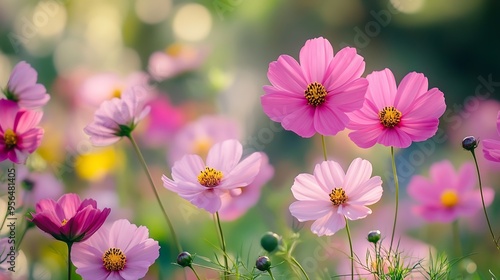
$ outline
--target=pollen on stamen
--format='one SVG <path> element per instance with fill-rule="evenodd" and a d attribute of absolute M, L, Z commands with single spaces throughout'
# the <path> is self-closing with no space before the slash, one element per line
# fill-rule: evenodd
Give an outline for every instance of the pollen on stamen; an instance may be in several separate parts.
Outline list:
<path fill-rule="evenodd" d="M 11 148 L 15 146 L 17 143 L 17 136 L 15 132 L 11 129 L 6 129 L 4 133 L 4 137 L 5 145 L 8 147 L 6 148 Z"/>
<path fill-rule="evenodd" d="M 102 255 L 103 266 L 106 270 L 111 271 L 118 271 L 123 270 L 126 264 L 126 257 L 122 250 L 118 248 L 110 248 Z"/>
<path fill-rule="evenodd" d="M 68 220 L 64 219 L 61 221 L 61 226 L 63 226 L 67 224 Z"/>
<path fill-rule="evenodd" d="M 212 188 L 218 186 L 223 177 L 223 173 L 220 171 L 213 168 L 207 167 L 206 166 L 205 170 L 201 171 L 197 178 L 199 183 L 204 186 L 208 188 Z"/>
<path fill-rule="evenodd" d="M 305 91 L 305 98 L 307 99 L 308 103 L 309 104 L 316 107 L 322 104 L 326 101 L 327 92 L 324 86 L 318 82 L 314 82 L 314 83 L 309 84 L 306 90 Z"/>
<path fill-rule="evenodd" d="M 453 190 L 445 190 L 441 195 L 440 199 L 443 206 L 448 207 L 448 208 L 453 207 L 458 204 L 459 200 L 458 194 Z"/>
<path fill-rule="evenodd" d="M 384 127 L 388 128 L 392 128 L 399 124 L 401 120 L 402 115 L 401 112 L 391 105 L 390 107 L 385 107 L 379 112 L 379 116 L 380 122 Z"/>
<path fill-rule="evenodd" d="M 334 188 L 330 194 L 329 193 L 330 200 L 333 204 L 333 205 L 337 206 L 342 204 L 346 202 L 348 198 L 348 197 L 345 193 L 345 191 L 341 188 Z"/>

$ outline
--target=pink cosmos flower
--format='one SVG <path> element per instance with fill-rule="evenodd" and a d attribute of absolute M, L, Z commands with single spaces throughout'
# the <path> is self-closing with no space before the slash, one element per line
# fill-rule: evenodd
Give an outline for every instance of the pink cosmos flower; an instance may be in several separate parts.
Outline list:
<path fill-rule="evenodd" d="M 413 208 L 413 212 L 419 216 L 430 222 L 439 222 L 446 223 L 451 222 L 462 216 L 470 216 L 474 214 L 482 208 L 481 197 L 479 189 L 474 189 L 476 182 L 475 170 L 472 163 L 464 163 L 457 173 L 450 161 L 445 160 L 433 164 L 430 168 L 430 180 L 424 177 L 419 175 L 413 177 L 408 186 L 408 194 L 420 204 Z M 493 201 L 494 193 L 491 188 L 483 188 L 483 192 L 485 205 L 489 205 Z"/>
<path fill-rule="evenodd" d="M 3 93 L 8 100 L 11 100 L 17 103 L 19 107 L 31 110 L 37 109 L 42 107 L 49 101 L 50 97 L 47 93 L 45 87 L 41 84 L 37 84 L 37 73 L 29 64 L 24 61 L 20 61 L 13 69 L 6 88 Z"/>
<path fill-rule="evenodd" d="M 92 199 L 86 199 L 81 201 L 78 195 L 73 193 L 69 193 L 60 197 L 57 202 L 51 199 L 43 199 L 36 204 L 36 212 L 32 213 L 32 217 L 31 221 L 39 228 L 43 231 L 52 235 L 55 239 L 63 241 L 67 243 L 80 242 L 86 240 L 91 236 L 102 226 L 110 212 L 110 208 L 104 208 L 102 211 L 97 208 L 97 203 Z"/>
<path fill-rule="evenodd" d="M 159 251 L 160 247 L 158 242 L 149 237 L 149 232 L 147 228 L 143 226 L 137 226 L 124 219 L 120 219 L 110 224 L 105 225 L 91 237 L 87 240 L 74 245 L 71 254 L 71 258 L 76 268 L 76 272 L 84 279 L 100 280 L 113 279 L 142 279 L 147 273 L 149 268 L 159 256 Z"/>
<path fill-rule="evenodd" d="M 381 185 L 382 183 L 380 176 L 371 177 L 372 171 L 372 166 L 369 161 L 357 158 L 351 163 L 346 174 L 338 163 L 333 161 L 324 161 L 320 164 L 316 165 L 313 175 L 309 174 L 301 174 L 296 177 L 292 188 L 292 192 L 294 196 L 298 201 L 292 203 L 289 208 L 291 214 L 301 222 L 315 220 L 311 227 L 312 232 L 319 236 L 328 235 L 332 235 L 346 225 L 345 218 L 352 220 L 364 218 L 373 212 L 365 205 L 370 205 L 379 201 L 382 195 L 383 190 Z"/>
<path fill-rule="evenodd" d="M 205 59 L 207 51 L 202 48 L 196 48 L 191 46 L 175 43 L 168 47 L 164 52 L 158 51 L 152 54 L 149 59 L 148 68 L 151 75 L 154 79 L 159 81 L 170 78 L 185 72 L 193 70 L 199 67 Z"/>
<path fill-rule="evenodd" d="M 220 210 L 221 206 L 221 196 L 233 189 L 250 185 L 258 174 L 260 170 L 261 162 L 261 154 L 257 152 L 252 154 L 240 162 L 243 150 L 241 143 L 236 140 L 232 139 L 215 144 L 210 150 L 205 164 L 199 155 L 187 155 L 175 163 L 172 169 L 172 180 L 164 175 L 162 177 L 165 188 L 177 193 L 183 198 L 189 201 L 197 207 L 204 209 L 212 214 Z"/>
<path fill-rule="evenodd" d="M 93 122 L 85 127 L 84 132 L 90 136 L 90 140 L 94 146 L 106 146 L 117 142 L 124 136 L 129 136 L 136 126 L 137 126 L 138 122 L 148 115 L 150 108 L 144 105 L 145 101 L 142 94 L 133 90 L 125 91 L 121 97 L 122 98 L 115 98 L 103 102 L 99 109 L 95 113 Z"/>
<path fill-rule="evenodd" d="M 262 187 L 271 179 L 274 174 L 274 168 L 269 163 L 267 155 L 261 152 L 261 164 L 259 172 L 252 183 L 245 187 L 237 188 L 230 191 L 221 197 L 222 201 L 222 205 L 219 211 L 220 219 L 222 220 L 231 221 L 236 219 L 243 215 L 246 211 L 257 203 L 260 197 Z"/>
<path fill-rule="evenodd" d="M 37 127 L 43 115 L 43 112 L 28 111 L 24 109 L 20 109 L 15 102 L 8 100 L 0 100 L 0 162 L 8 159 L 14 163 L 23 164 L 25 163 L 28 156 L 32 153 L 40 146 L 44 131 L 41 127 Z"/>
<path fill-rule="evenodd" d="M 483 145 L 483 151 L 484 157 L 488 160 L 496 162 L 500 162 L 500 141 L 492 139 L 486 139 L 482 141 Z M 500 135 L 500 111 L 497 116 L 497 130 Z"/>
<path fill-rule="evenodd" d="M 202 157 L 206 157 L 210 148 L 216 143 L 231 139 L 240 139 L 240 133 L 238 125 L 234 120 L 227 117 L 214 115 L 205 115 L 183 127 L 174 137 L 172 146 L 169 150 L 168 158 L 170 163 L 173 164 L 187 154 L 196 154 Z"/>
<path fill-rule="evenodd" d="M 278 60 L 270 63 L 267 76 L 272 85 L 263 87 L 266 94 L 261 97 L 261 101 L 264 111 L 273 121 L 280 122 L 286 130 L 290 130 L 303 137 L 311 137 L 317 132 L 323 135 L 334 135 L 345 128 L 349 121 L 347 113 L 362 107 L 368 84 L 367 80 L 361 76 L 365 68 L 364 58 L 356 53 L 356 49 L 347 47 L 341 50 L 334 56 L 333 48 L 328 40 L 320 37 L 306 41 L 300 52 L 300 64 L 294 59 L 287 55 L 281 55 Z"/>
<path fill-rule="evenodd" d="M 378 143 L 387 146 L 392 146 L 400 148 L 406 148 L 413 142 L 425 141 L 434 135 L 438 128 L 439 118 L 444 112 L 446 107 L 443 93 L 437 88 L 428 89 L 428 80 L 423 74 L 414 72 L 407 74 L 397 88 L 393 74 L 388 68 L 381 71 L 375 71 L 367 76 L 369 84 L 365 102 L 362 108 L 350 114 L 351 121 L 347 128 L 355 130 L 348 135 L 360 148 L 368 148 Z"/>

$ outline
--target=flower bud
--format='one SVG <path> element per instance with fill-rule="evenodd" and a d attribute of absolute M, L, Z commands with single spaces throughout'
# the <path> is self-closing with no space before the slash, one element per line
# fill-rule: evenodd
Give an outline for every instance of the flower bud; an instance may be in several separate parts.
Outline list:
<path fill-rule="evenodd" d="M 193 259 L 190 253 L 185 251 L 179 254 L 177 258 L 177 264 L 178 264 L 183 267 L 188 267 L 192 265 Z"/>
<path fill-rule="evenodd" d="M 465 150 L 472 151 L 477 148 L 478 142 L 474 136 L 468 136 L 464 138 L 462 142 L 462 146 Z"/>
<path fill-rule="evenodd" d="M 271 267 L 271 262 L 269 258 L 270 257 L 264 256 L 260 256 L 256 261 L 256 268 L 261 271 L 268 271 Z"/>
<path fill-rule="evenodd" d="M 264 249 L 268 252 L 272 252 L 277 249 L 278 246 L 280 242 L 281 238 L 278 234 L 271 232 L 266 232 L 262 237 L 260 242 L 263 249 Z"/>
<path fill-rule="evenodd" d="M 381 232 L 378 230 L 373 230 L 368 233 L 368 237 L 367 238 L 369 242 L 376 244 L 381 238 Z"/>

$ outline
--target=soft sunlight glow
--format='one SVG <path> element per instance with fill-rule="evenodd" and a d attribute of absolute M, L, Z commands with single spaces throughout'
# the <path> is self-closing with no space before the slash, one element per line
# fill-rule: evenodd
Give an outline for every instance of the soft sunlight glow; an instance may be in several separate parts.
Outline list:
<path fill-rule="evenodd" d="M 159 23 L 166 19 L 171 10 L 172 4 L 170 0 L 136 0 L 135 5 L 135 10 L 137 15 L 139 19 L 145 23 L 150 24 L 154 24 Z"/>
<path fill-rule="evenodd" d="M 390 1 L 394 8 L 403 13 L 410 14 L 416 13 L 420 11 L 423 7 L 425 3 L 425 0 L 390 0 Z"/>
<path fill-rule="evenodd" d="M 199 4 L 187 4 L 179 8 L 174 17 L 173 22 L 173 30 L 176 36 L 183 40 L 192 41 L 199 41 L 205 39 L 208 35 L 212 27 L 212 19 L 210 14 L 208 10 L 203 6 Z"/>

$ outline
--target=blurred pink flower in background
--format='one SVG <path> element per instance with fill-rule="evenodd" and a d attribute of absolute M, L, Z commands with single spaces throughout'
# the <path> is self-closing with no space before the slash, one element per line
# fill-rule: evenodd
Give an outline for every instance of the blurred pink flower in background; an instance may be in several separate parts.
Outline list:
<path fill-rule="evenodd" d="M 112 279 L 139 279 L 143 278 L 159 256 L 159 251 L 160 247 L 157 241 L 149 237 L 149 231 L 147 227 L 143 226 L 137 226 L 124 219 L 120 219 L 111 224 L 107 224 L 102 227 L 91 237 L 86 241 L 75 244 L 71 253 L 71 259 L 76 268 L 76 272 L 85 279 L 99 280 Z"/>
<path fill-rule="evenodd" d="M 145 99 L 153 89 L 148 83 L 149 79 L 148 74 L 141 72 L 135 72 L 123 78 L 114 73 L 104 73 L 91 76 L 84 81 L 78 94 L 78 98 L 83 105 L 95 108 L 99 107 L 104 101 L 114 98 L 120 98 L 125 91 L 134 91 L 145 95 L 141 98 Z"/>
<path fill-rule="evenodd" d="M 85 240 L 92 236 L 103 224 L 111 211 L 108 207 L 102 210 L 98 209 L 96 201 L 92 199 L 86 199 L 81 201 L 78 195 L 73 193 L 62 195 L 57 201 L 50 199 L 43 199 L 38 202 L 36 206 L 36 212 L 32 214 L 32 222 L 41 230 L 52 235 L 56 239 L 67 243 L 80 242 Z"/>
<path fill-rule="evenodd" d="M 20 164 L 24 164 L 28 156 L 36 150 L 40 146 L 44 132 L 43 128 L 37 127 L 43 115 L 43 112 L 28 111 L 24 109 L 20 109 L 15 102 L 7 100 L 0 100 L 0 162 L 8 159 L 14 163 Z"/>
<path fill-rule="evenodd" d="M 428 89 L 428 80 L 422 73 L 411 72 L 405 76 L 397 88 L 393 72 L 387 68 L 381 71 L 375 71 L 367 76 L 369 84 L 365 102 L 362 108 L 349 115 L 351 121 L 348 128 L 354 131 L 348 135 L 360 148 L 368 148 L 373 146 L 377 143 L 387 146 L 393 146 L 399 148 L 406 148 L 413 142 L 425 141 L 434 135 L 438 129 L 439 119 L 445 110 L 446 106 L 443 93 L 437 88 Z"/>
<path fill-rule="evenodd" d="M 59 181 L 51 172 L 30 172 L 25 166 L 18 166 L 16 172 L 16 183 L 21 186 L 18 196 L 19 200 L 18 203 L 24 207 L 34 208 L 37 202 L 43 199 L 57 199 L 64 193 L 64 187 L 61 181 Z"/>
<path fill-rule="evenodd" d="M 500 162 L 500 141 L 498 140 L 490 139 L 486 139 L 482 141 L 483 145 L 483 151 L 484 157 L 488 160 L 496 162 Z M 497 116 L 497 131 L 499 135 L 500 133 L 500 111 Z"/>
<path fill-rule="evenodd" d="M 214 115 L 206 115 L 184 126 L 174 137 L 173 144 L 170 148 L 168 154 L 169 163 L 172 164 L 187 154 L 196 154 L 202 157 L 206 157 L 210 148 L 215 144 L 230 139 L 236 139 L 240 138 L 240 133 L 238 124 L 233 120 L 227 117 Z"/>
<path fill-rule="evenodd" d="M 430 179 L 417 175 L 412 178 L 408 186 L 408 194 L 420 204 L 412 208 L 415 214 L 430 222 L 437 222 L 448 223 L 464 216 L 470 216 L 474 214 L 482 208 L 481 197 L 479 189 L 475 189 L 477 180 L 474 167 L 472 163 L 464 163 L 457 173 L 450 161 L 445 160 L 433 164 L 430 168 L 429 174 Z M 494 193 L 492 188 L 483 188 L 483 193 L 486 205 L 492 204 Z"/>
<path fill-rule="evenodd" d="M 357 158 L 353 160 L 346 173 L 339 164 L 333 161 L 325 161 L 315 166 L 313 175 L 304 173 L 297 176 L 292 187 L 292 192 L 294 196 L 298 201 L 293 202 L 289 207 L 290 213 L 301 222 L 315 220 L 311 227 L 312 232 L 319 236 L 328 235 L 332 235 L 344 227 L 346 224 L 345 218 L 352 220 L 362 219 L 373 212 L 365 205 L 371 205 L 379 201 L 383 193 L 381 177 L 377 176 L 371 177 L 372 171 L 372 164 L 368 161 Z"/>
<path fill-rule="evenodd" d="M 142 120 L 149 112 L 150 108 L 145 105 L 145 97 L 141 94 L 133 90 L 128 90 L 122 94 L 121 98 L 115 98 L 103 102 L 99 108 L 95 113 L 93 122 L 84 128 L 84 132 L 90 136 L 90 140 L 94 146 L 105 146 L 113 144 L 120 140 L 124 136 L 129 136 L 141 119 Z"/>
<path fill-rule="evenodd" d="M 207 53 L 206 49 L 187 45 L 179 43 L 175 43 L 166 48 L 164 52 L 158 51 L 150 55 L 148 66 L 148 71 L 154 79 L 159 81 L 174 77 L 185 72 L 194 70 L 200 67 L 206 57 Z"/>
<path fill-rule="evenodd" d="M 247 212 L 249 208 L 253 207 L 258 201 L 260 197 L 262 187 L 274 176 L 274 168 L 269 164 L 269 160 L 266 154 L 260 152 L 261 156 L 261 164 L 259 172 L 252 183 L 244 187 L 233 189 L 221 197 L 222 201 L 222 205 L 219 211 L 220 219 L 222 220 L 231 221 L 238 218 Z"/>
<path fill-rule="evenodd" d="M 144 121 L 144 133 L 140 134 L 143 141 L 153 145 L 165 145 L 165 143 L 170 141 L 175 133 L 184 125 L 186 116 L 184 112 L 180 108 L 173 106 L 167 96 L 161 95 L 155 95 L 146 105 L 150 107 L 150 112 L 148 116 Z"/>
<path fill-rule="evenodd" d="M 183 198 L 189 201 L 194 205 L 207 211 L 212 214 L 220 210 L 221 206 L 221 196 L 231 190 L 242 187 L 247 186 L 252 183 L 260 171 L 261 165 L 261 153 L 255 152 L 240 162 L 243 150 L 241 143 L 236 140 L 231 139 L 215 144 L 209 151 L 205 164 L 199 155 L 187 155 L 175 163 L 172 169 L 172 180 L 164 175 L 162 177 L 164 187 L 176 193 Z"/>
<path fill-rule="evenodd" d="M 365 69 L 364 59 L 356 53 L 356 49 L 347 47 L 340 50 L 334 57 L 334 51 L 329 41 L 321 37 L 306 41 L 300 52 L 300 64 L 293 58 L 287 55 L 281 55 L 278 60 L 270 63 L 267 76 L 272 85 L 263 87 L 266 94 L 260 97 L 264 113 L 274 121 L 280 122 L 286 130 L 290 130 L 303 137 L 312 137 L 316 132 L 323 135 L 334 135 L 345 128 L 349 121 L 347 113 L 362 107 L 368 84 L 367 80 L 361 77 Z"/>
<path fill-rule="evenodd" d="M 6 88 L 2 91 L 7 99 L 16 102 L 19 106 L 19 107 L 31 110 L 38 109 L 45 105 L 50 100 L 50 96 L 46 93 L 46 88 L 41 84 L 36 83 L 38 74 L 28 63 L 21 61 L 13 69 Z"/>

